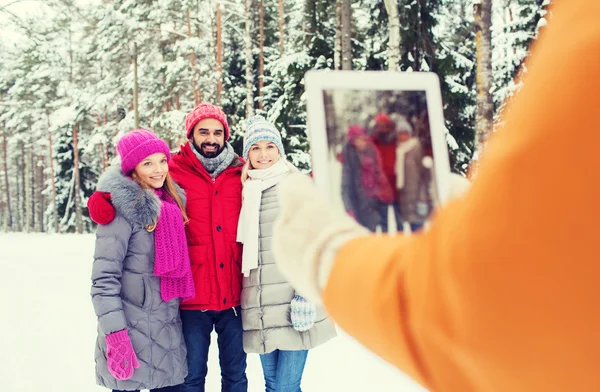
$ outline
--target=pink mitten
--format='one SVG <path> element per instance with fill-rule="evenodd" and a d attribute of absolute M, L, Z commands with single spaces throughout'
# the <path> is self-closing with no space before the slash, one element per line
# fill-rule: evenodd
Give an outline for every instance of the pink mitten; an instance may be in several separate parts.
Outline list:
<path fill-rule="evenodd" d="M 122 330 L 105 336 L 107 347 L 107 363 L 109 372 L 118 380 L 126 380 L 132 377 L 135 368 L 139 368 L 140 365 L 132 346 L 127 330 Z"/>

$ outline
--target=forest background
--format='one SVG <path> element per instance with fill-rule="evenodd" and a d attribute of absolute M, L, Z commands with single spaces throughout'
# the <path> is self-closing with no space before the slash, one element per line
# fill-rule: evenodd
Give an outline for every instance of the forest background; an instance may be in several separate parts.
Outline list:
<path fill-rule="evenodd" d="M 229 119 L 234 149 L 241 151 L 244 119 L 254 114 L 262 114 L 280 128 L 288 158 L 301 169 L 310 170 L 306 125 L 306 106 L 303 76 L 310 69 L 432 71 L 440 75 L 451 165 L 454 172 L 465 173 L 479 157 L 489 134 L 500 127 L 507 103 L 526 79 L 528 50 L 551 15 L 546 13 L 550 0 L 87 0 L 1 0 L 0 11 L 0 231 L 82 233 L 94 230 L 85 205 L 98 179 L 114 157 L 115 140 L 125 131 L 140 127 L 152 129 L 177 150 L 184 141 L 184 117 L 198 102 L 207 101 L 222 106 Z"/>

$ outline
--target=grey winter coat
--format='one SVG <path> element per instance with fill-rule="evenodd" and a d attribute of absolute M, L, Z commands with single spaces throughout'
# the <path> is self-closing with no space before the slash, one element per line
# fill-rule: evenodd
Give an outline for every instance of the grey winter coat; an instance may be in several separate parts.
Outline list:
<path fill-rule="evenodd" d="M 342 151 L 343 162 L 341 184 L 341 190 L 342 198 L 346 211 L 352 214 L 359 224 L 360 224 L 375 233 L 377 226 L 385 226 L 387 219 L 386 204 L 377 198 L 368 195 L 367 191 L 363 185 L 362 176 L 366 174 L 362 172 L 360 158 L 360 154 L 379 154 L 375 148 L 360 153 L 353 144 L 349 142 L 344 147 Z M 373 165 L 378 161 L 373 157 Z M 382 172 L 383 168 L 376 168 Z"/>
<path fill-rule="evenodd" d="M 279 272 L 273 256 L 271 243 L 274 222 L 279 213 L 279 205 L 276 185 L 263 191 L 261 200 L 259 234 L 259 257 L 258 268 L 251 270 L 249 276 L 243 278 L 243 285 L 241 298 L 243 334 L 243 343 L 245 352 L 263 354 L 271 352 L 277 349 L 284 350 L 305 350 L 313 348 L 336 336 L 336 331 L 332 322 L 321 308 L 317 307 L 317 317 L 314 325 L 309 331 L 299 332 L 293 329 L 290 316 L 291 302 L 295 294 L 294 289 Z"/>
<path fill-rule="evenodd" d="M 154 234 L 146 230 L 145 226 L 156 222 L 160 211 L 160 199 L 150 190 L 144 190 L 136 183 L 123 175 L 119 169 L 111 168 L 101 176 L 97 189 L 111 193 L 112 203 L 116 210 L 116 217 L 109 225 L 98 225 L 94 257 L 91 294 L 94 309 L 98 319 L 98 335 L 95 353 L 97 384 L 108 388 L 123 390 L 152 389 L 181 384 L 187 374 L 186 350 L 179 313 L 179 299 L 163 302 L 160 293 L 160 279 L 153 275 L 154 261 Z M 109 372 L 107 367 L 105 335 L 118 331 L 127 329 L 140 366 L 129 380 L 116 380 Z"/>

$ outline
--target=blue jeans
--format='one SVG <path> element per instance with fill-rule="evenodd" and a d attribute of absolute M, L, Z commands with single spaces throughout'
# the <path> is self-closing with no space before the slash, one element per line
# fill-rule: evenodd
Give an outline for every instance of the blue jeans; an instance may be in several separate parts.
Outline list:
<path fill-rule="evenodd" d="M 188 374 L 180 392 L 205 392 L 205 380 L 208 370 L 208 357 L 210 342 L 210 336 L 214 328 L 218 335 L 217 340 L 219 351 L 219 359 L 221 368 L 222 392 L 247 392 L 248 384 L 246 373 L 246 354 L 243 349 L 243 332 L 241 320 L 241 307 L 219 311 L 180 310 L 182 322 L 183 333 L 187 348 Z"/>
<path fill-rule="evenodd" d="M 303 373 L 308 353 L 308 350 L 287 351 L 281 350 L 276 350 L 267 354 L 261 354 L 260 358 L 263 370 L 266 388 L 266 392 L 302 392 L 300 387 Z"/>
<path fill-rule="evenodd" d="M 397 226 L 397 231 L 400 232 L 404 231 L 403 224 L 404 221 L 400 213 L 400 210 L 397 202 L 392 205 Z M 384 218 L 384 222 L 382 226 L 382 232 L 388 232 L 388 224 L 387 220 L 388 212 L 388 208 L 389 204 L 382 204 L 381 209 L 381 213 Z M 411 228 L 411 232 L 415 232 L 419 230 L 423 227 L 424 223 L 415 223 L 409 222 L 410 228 Z"/>

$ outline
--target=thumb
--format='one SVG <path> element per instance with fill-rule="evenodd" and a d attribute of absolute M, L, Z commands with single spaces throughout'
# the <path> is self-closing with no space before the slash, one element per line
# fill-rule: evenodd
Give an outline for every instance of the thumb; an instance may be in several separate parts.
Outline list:
<path fill-rule="evenodd" d="M 140 367 L 140 364 L 135 353 L 136 352 L 133 352 L 133 356 L 132 360 L 133 368 L 136 369 Z"/>

